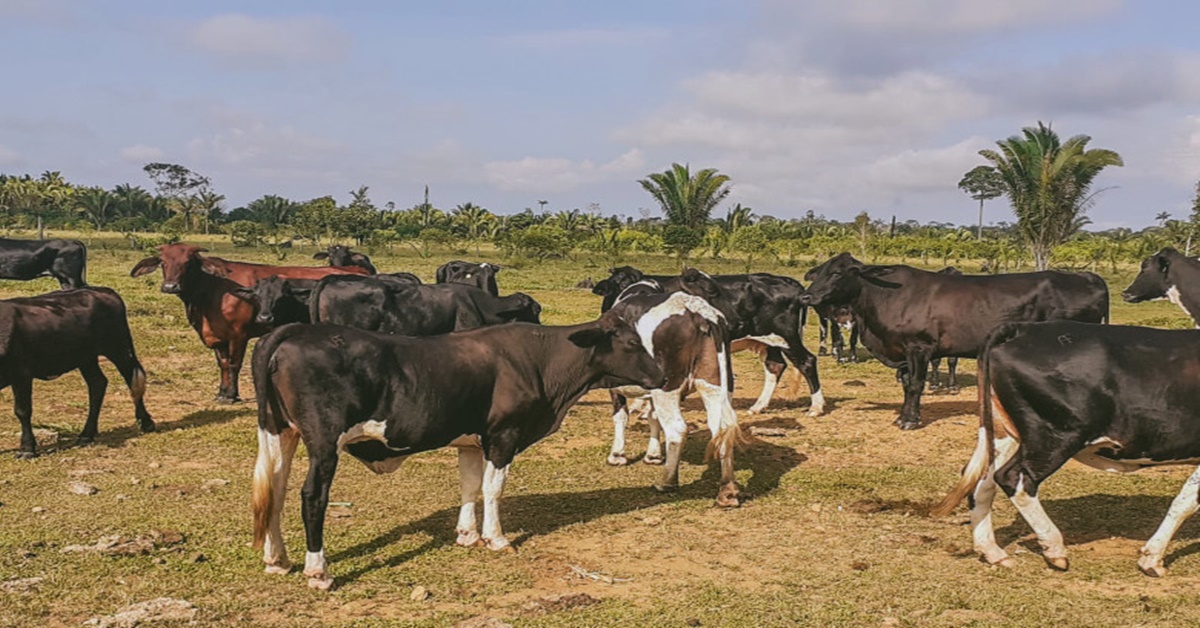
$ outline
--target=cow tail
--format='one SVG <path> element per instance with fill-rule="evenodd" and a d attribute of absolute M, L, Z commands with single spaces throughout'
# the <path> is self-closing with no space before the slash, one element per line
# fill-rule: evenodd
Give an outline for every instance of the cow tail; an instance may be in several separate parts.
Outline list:
<path fill-rule="evenodd" d="M 86 245 L 82 241 L 76 240 L 75 242 L 79 245 L 82 252 L 80 270 L 80 277 L 81 287 L 87 287 L 87 261 L 88 257 Z"/>
<path fill-rule="evenodd" d="M 308 304 L 309 310 L 310 320 L 312 324 L 316 324 L 322 322 L 320 316 L 320 310 L 319 306 L 321 298 L 321 294 L 327 283 L 323 280 L 319 280 L 311 291 Z"/>
<path fill-rule="evenodd" d="M 260 340 L 252 357 L 252 369 L 258 408 L 258 451 L 253 476 L 251 502 L 253 517 L 253 548 L 261 548 L 265 540 L 276 500 L 283 497 L 274 494 L 274 471 L 287 461 L 280 460 L 279 433 L 291 428 L 272 381 L 277 368 L 274 352 L 280 343 L 290 335 L 286 332 L 295 325 L 290 325 L 279 329 Z"/>
<path fill-rule="evenodd" d="M 746 443 L 746 439 L 738 423 L 736 413 L 731 403 L 734 380 L 731 353 L 731 341 L 727 322 L 722 319 L 715 324 L 709 325 L 711 336 L 719 352 L 720 386 L 725 395 L 720 424 L 718 430 L 706 447 L 706 460 L 721 456 L 731 456 L 733 449 Z"/>

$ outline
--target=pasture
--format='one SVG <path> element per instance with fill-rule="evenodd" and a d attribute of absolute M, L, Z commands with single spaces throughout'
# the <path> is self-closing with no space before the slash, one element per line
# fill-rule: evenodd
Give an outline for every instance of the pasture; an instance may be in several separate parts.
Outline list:
<path fill-rule="evenodd" d="M 14 460 L 19 428 L 6 390 L 0 429 L 0 580 L 44 578 L 26 591 L 0 590 L 0 625 L 73 625 L 133 603 L 166 596 L 191 601 L 201 622 L 277 625 L 350 624 L 450 625 L 480 616 L 530 626 L 633 625 L 802 625 L 905 626 L 1016 625 L 1200 625 L 1200 522 L 1185 523 L 1168 554 L 1169 578 L 1154 580 L 1137 573 L 1136 557 L 1192 468 L 1174 467 L 1118 477 L 1070 463 L 1042 489 L 1043 504 L 1066 538 L 1073 566 L 1064 574 L 1045 567 L 1029 528 L 1006 500 L 997 500 L 997 540 L 1017 559 L 1015 569 L 989 568 L 974 554 L 963 507 L 946 519 L 929 519 L 925 512 L 953 483 L 976 442 L 975 362 L 963 361 L 960 394 L 925 396 L 923 429 L 904 433 L 892 426 L 903 395 L 891 371 L 873 361 L 843 366 L 824 356 L 818 363 L 828 405 L 824 417 L 807 417 L 808 389 L 787 377 L 767 413 L 740 417 L 744 429 L 775 428 L 737 452 L 737 479 L 751 499 L 734 511 L 713 508 L 718 469 L 703 462 L 707 432 L 692 433 L 686 444 L 679 494 L 659 495 L 650 488 L 661 470 L 638 462 L 648 431 L 643 421 L 631 425 L 627 451 L 636 462 L 620 469 L 605 464 L 612 427 L 607 392 L 592 391 L 572 410 L 561 431 L 517 457 L 501 508 L 514 554 L 454 545 L 459 494 L 456 453 L 446 450 L 415 456 L 392 475 L 380 476 L 345 458 L 333 486 L 325 545 L 336 587 L 331 593 L 310 590 L 297 569 L 286 577 L 263 574 L 260 551 L 250 549 L 250 481 L 256 450 L 254 404 L 215 405 L 218 375 L 214 358 L 187 324 L 179 298 L 159 292 L 160 273 L 131 280 L 128 270 L 144 255 L 115 238 L 95 237 L 89 247 L 88 281 L 116 289 L 127 302 L 135 344 L 149 375 L 146 402 L 160 431 L 140 436 L 130 401 L 110 364 L 104 367 L 111 381 L 95 447 L 72 446 L 86 416 L 86 390 L 78 373 L 34 385 L 34 425 L 45 430 L 36 461 Z M 547 325 L 595 319 L 601 299 L 573 285 L 586 276 L 603 279 L 608 265 L 581 257 L 504 269 L 497 278 L 503 294 L 523 290 L 542 302 Z M 1125 305 L 1118 296 L 1136 272 L 1131 265 L 1109 280 L 1115 323 L 1190 327 L 1182 311 L 1166 302 Z M 381 272 L 408 270 L 431 282 L 437 265 L 459 254 L 422 259 L 398 248 L 371 254 Z M 303 530 L 297 495 L 307 461 L 297 460 L 284 515 L 285 537 L 294 558 L 303 550 Z M 763 370 L 755 357 L 736 355 L 735 406 L 743 413 L 758 394 Z M 221 257 L 279 263 L 272 253 L 194 237 Z M 127 555 L 63 550 L 113 536 L 137 541 Z M 30 282 L 0 282 L 1 297 L 42 293 L 58 285 L 46 277 Z M 666 257 L 625 260 L 650 272 L 674 272 L 678 263 Z M 711 272 L 744 272 L 743 262 L 700 260 L 695 265 Z M 290 252 L 286 264 L 314 265 L 311 247 Z M 800 277 L 806 269 L 762 263 L 754 269 Z M 704 424 L 698 397 L 685 404 L 689 423 Z M 100 490 L 91 496 L 72 493 L 71 482 L 87 482 Z M 810 316 L 805 345 L 816 352 L 816 316 Z M 242 374 L 243 395 L 253 392 L 248 364 Z"/>

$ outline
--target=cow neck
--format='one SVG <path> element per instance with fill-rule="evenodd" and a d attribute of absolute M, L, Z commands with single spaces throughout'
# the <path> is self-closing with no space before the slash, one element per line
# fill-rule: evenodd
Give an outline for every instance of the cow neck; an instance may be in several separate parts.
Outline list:
<path fill-rule="evenodd" d="M 859 277 L 860 288 L 849 304 L 857 326 L 875 336 L 882 337 L 870 324 L 882 320 L 878 313 L 878 304 L 887 302 L 888 297 L 893 295 L 897 289 L 880 286 L 865 278 Z M 902 270 L 894 268 L 889 272 L 889 282 L 890 276 Z"/>
<path fill-rule="evenodd" d="M 210 293 L 221 279 L 206 272 L 198 264 L 190 265 L 186 272 L 184 281 L 180 283 L 181 291 L 179 296 L 185 303 L 189 303 L 206 294 Z"/>
<path fill-rule="evenodd" d="M 591 324 L 554 329 L 551 333 L 550 328 L 541 328 L 542 350 L 542 359 L 537 361 L 543 392 L 555 412 L 557 421 L 561 421 L 567 411 L 603 376 L 592 371 L 589 365 L 594 349 L 578 347 L 567 338 L 573 333 L 586 328 Z"/>
<path fill-rule="evenodd" d="M 1200 327 L 1200 262 L 1181 254 L 1177 254 L 1172 257 L 1166 279 L 1168 284 L 1167 297 L 1171 302 L 1178 306 Z"/>

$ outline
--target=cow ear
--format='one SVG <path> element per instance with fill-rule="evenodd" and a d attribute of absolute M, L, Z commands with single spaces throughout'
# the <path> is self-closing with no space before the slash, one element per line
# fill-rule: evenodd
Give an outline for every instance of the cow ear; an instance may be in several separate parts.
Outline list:
<path fill-rule="evenodd" d="M 329 253 L 324 251 L 313 254 L 313 260 L 323 260 L 329 258 Z"/>
<path fill-rule="evenodd" d="M 599 327 L 592 327 L 572 333 L 568 338 L 573 344 L 582 348 L 590 348 L 602 345 L 604 343 L 609 341 L 613 332 Z"/>
<path fill-rule="evenodd" d="M 201 261 L 201 267 L 203 271 L 218 277 L 227 277 L 227 270 L 223 265 L 209 258 L 203 258 Z"/>
<path fill-rule="evenodd" d="M 230 291 L 230 294 L 243 301 L 253 304 L 257 302 L 256 294 L 253 289 L 245 287 L 239 287 Z"/>
<path fill-rule="evenodd" d="M 313 288 L 306 288 L 290 287 L 289 292 L 291 295 L 301 300 L 305 301 L 309 300 L 313 290 Z"/>
<path fill-rule="evenodd" d="M 1155 256 L 1155 259 L 1160 271 L 1165 274 L 1169 270 L 1170 262 L 1167 256 L 1160 254 Z"/>
<path fill-rule="evenodd" d="M 152 272 L 158 268 L 161 263 L 161 258 L 155 256 L 151 256 L 140 261 L 131 269 L 130 276 L 133 277 L 138 277 Z"/>

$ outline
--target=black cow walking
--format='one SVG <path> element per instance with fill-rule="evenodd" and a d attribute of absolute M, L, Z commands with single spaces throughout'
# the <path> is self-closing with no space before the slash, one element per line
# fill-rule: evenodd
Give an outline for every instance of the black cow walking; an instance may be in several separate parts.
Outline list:
<path fill-rule="evenodd" d="M 977 357 L 989 333 L 1003 322 L 1069 320 L 1097 323 L 1106 322 L 1109 314 L 1109 294 L 1105 282 L 1096 274 L 1049 271 L 999 275 L 949 275 L 934 273 L 902 265 L 886 266 L 864 265 L 845 252 L 810 271 L 806 277 L 812 281 L 803 301 L 811 305 L 850 305 L 864 346 L 884 364 L 895 369 L 905 392 L 904 404 L 895 423 L 902 429 L 920 428 L 920 398 L 924 389 L 929 360 L 941 357 Z"/>
<path fill-rule="evenodd" d="M 332 584 L 324 553 L 323 525 L 331 484 L 343 451 L 378 473 L 393 472 L 409 455 L 449 446 L 458 447 L 462 496 L 457 543 L 468 547 L 482 543 L 495 551 L 509 547 L 499 522 L 499 502 L 513 457 L 560 428 L 568 409 L 589 389 L 632 384 L 652 389 L 663 386 L 663 373 L 632 327 L 613 314 L 593 322 L 569 327 L 549 327 L 517 323 L 428 338 L 393 336 L 331 325 L 293 325 L 280 328 L 258 343 L 252 362 L 259 412 L 259 451 L 254 474 L 252 498 L 255 546 L 262 546 L 269 574 L 289 571 L 280 522 L 290 465 L 299 439 L 305 442 L 310 467 L 301 494 L 307 551 L 304 572 L 313 588 L 328 589 Z M 476 529 L 475 502 L 482 490 L 484 504 L 482 534 Z"/>
<path fill-rule="evenodd" d="M 48 240 L 24 240 L 0 238 L 0 279 L 28 280 L 43 276 L 51 276 L 58 280 L 62 289 L 81 288 L 87 285 L 85 279 L 87 254 L 85 245 L 77 240 L 54 239 Z"/>
<path fill-rule="evenodd" d="M 0 301 L 0 387 L 12 386 L 15 413 L 21 424 L 21 442 L 18 458 L 36 457 L 36 442 L 32 429 L 32 384 L 34 379 L 49 380 L 73 370 L 79 370 L 87 383 L 89 403 L 87 420 L 78 440 L 79 444 L 93 443 L 98 431 L 98 419 L 108 382 L 99 365 L 99 357 L 105 357 L 115 365 L 129 388 L 135 407 L 135 416 L 142 432 L 153 432 L 155 425 L 143 402 L 146 374 L 136 356 L 127 320 L 125 304 L 116 292 L 108 288 L 92 287 L 54 292 L 45 295 Z"/>
<path fill-rule="evenodd" d="M 1057 569 L 1067 569 L 1068 561 L 1062 535 L 1038 501 L 1041 484 L 1070 459 L 1107 471 L 1128 472 L 1157 465 L 1194 464 L 1200 457 L 1200 331 L 1058 322 L 1004 324 L 991 336 L 979 358 L 980 426 L 978 443 L 959 483 L 931 513 L 935 516 L 947 515 L 964 496 L 970 495 L 974 547 L 990 563 L 1011 566 L 1012 560 L 996 541 L 990 517 L 996 486 L 1000 486 L 1036 534 L 1047 564 Z M 1184 484 L 1157 531 L 1141 550 L 1137 566 L 1150 577 L 1166 575 L 1163 559 L 1168 544 L 1180 525 L 1198 509 L 1199 468 Z"/>

